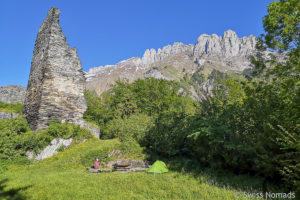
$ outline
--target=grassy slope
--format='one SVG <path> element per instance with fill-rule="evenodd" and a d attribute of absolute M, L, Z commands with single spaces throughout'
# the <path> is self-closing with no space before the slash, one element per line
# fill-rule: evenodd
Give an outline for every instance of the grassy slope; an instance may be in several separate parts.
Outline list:
<path fill-rule="evenodd" d="M 20 113 L 21 115 L 23 108 L 23 104 L 19 103 L 8 103 L 0 102 L 0 112 L 7 112 L 12 113 L 10 112 Z"/>
<path fill-rule="evenodd" d="M 116 172 L 112 173 L 92 174 L 85 171 L 86 167 L 92 164 L 93 160 L 92 157 L 99 154 L 101 159 L 108 152 L 115 148 L 119 148 L 120 143 L 116 140 L 96 140 L 92 139 L 84 143 L 74 146 L 69 149 L 39 163 L 34 163 L 27 166 L 10 166 L 8 170 L 1 174 L 0 178 L 8 178 L 8 188 L 17 188 L 31 186 L 22 192 L 30 199 L 44 200 L 51 199 L 59 200 L 76 199 L 140 199 L 221 199 L 226 199 L 230 200 L 234 199 L 238 199 L 234 190 L 218 187 L 210 183 L 211 181 L 205 176 L 199 176 L 195 177 L 191 175 L 178 172 L 171 172 L 161 175 L 154 175 L 141 172 L 137 173 L 120 173 Z"/>

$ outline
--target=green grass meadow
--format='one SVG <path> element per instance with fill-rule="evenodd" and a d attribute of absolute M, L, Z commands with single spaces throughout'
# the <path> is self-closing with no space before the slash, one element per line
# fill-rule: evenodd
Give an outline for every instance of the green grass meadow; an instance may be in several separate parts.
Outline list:
<path fill-rule="evenodd" d="M 98 155 L 101 160 L 107 161 L 117 159 L 113 157 L 108 158 L 104 156 L 113 149 L 120 148 L 121 143 L 117 140 L 101 140 L 91 139 L 86 142 L 72 146 L 68 149 L 50 158 L 38 163 L 32 163 L 28 165 L 11 165 L 6 168 L 1 170 L 0 180 L 7 179 L 6 186 L 6 190 L 13 189 L 21 189 L 19 193 L 27 198 L 25 199 L 40 200 L 69 200 L 92 199 L 135 199 L 139 200 L 144 199 L 204 199 L 228 200 L 237 199 L 247 199 L 237 195 L 238 189 L 232 189 L 226 186 L 222 186 L 215 183 L 212 176 L 205 173 L 197 175 L 170 170 L 170 172 L 162 175 L 155 175 L 142 172 L 130 173 L 124 173 L 118 172 L 94 174 L 86 172 L 85 168 L 93 164 L 93 158 Z M 238 175 L 234 177 L 228 177 L 225 182 L 239 182 Z M 253 181 L 248 181 L 248 186 Z M 128 157 L 123 154 L 123 158 Z"/>

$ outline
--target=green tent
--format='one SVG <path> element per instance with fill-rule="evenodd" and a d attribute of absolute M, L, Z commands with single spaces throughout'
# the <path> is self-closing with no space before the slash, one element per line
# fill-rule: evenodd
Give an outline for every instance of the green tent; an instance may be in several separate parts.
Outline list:
<path fill-rule="evenodd" d="M 160 174 L 168 172 L 168 170 L 166 164 L 162 161 L 157 160 L 150 168 L 148 168 L 146 172 L 149 173 L 153 173 Z"/>

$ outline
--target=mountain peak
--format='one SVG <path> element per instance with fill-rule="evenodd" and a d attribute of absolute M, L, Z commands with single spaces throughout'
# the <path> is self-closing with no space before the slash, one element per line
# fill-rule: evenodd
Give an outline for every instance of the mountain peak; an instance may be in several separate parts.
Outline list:
<path fill-rule="evenodd" d="M 226 31 L 223 33 L 223 38 L 228 37 L 238 37 L 235 31 L 234 31 L 230 29 Z"/>
<path fill-rule="evenodd" d="M 230 29 L 224 32 L 223 37 L 220 37 L 215 34 L 210 35 L 204 34 L 200 35 L 198 39 L 194 48 L 193 54 L 195 58 L 208 57 L 221 57 L 225 58 L 234 57 L 247 57 L 255 50 L 256 40 L 254 36 L 252 35 L 248 37 L 239 38 L 235 32 Z"/>
<path fill-rule="evenodd" d="M 130 81 L 133 81 L 139 78 L 150 77 L 167 79 L 168 80 L 180 80 L 177 78 L 186 73 L 191 75 L 205 66 L 206 70 L 217 69 L 224 72 L 229 71 L 241 72 L 245 69 L 250 67 L 250 63 L 248 57 L 253 54 L 255 50 L 256 38 L 252 35 L 248 37 L 239 38 L 235 32 L 231 30 L 228 30 L 224 32 L 223 36 L 203 34 L 199 36 L 195 45 L 189 44 L 189 45 L 178 42 L 174 42 L 173 45 L 167 45 L 156 50 L 152 48 L 146 50 L 142 58 L 137 57 L 120 62 L 113 66 L 108 66 L 92 68 L 85 75 L 87 79 L 87 88 L 91 90 L 96 90 L 99 95 L 104 91 L 108 90 L 111 84 L 120 79 L 126 79 Z"/>
<path fill-rule="evenodd" d="M 169 45 L 165 46 L 161 49 L 159 48 L 157 51 L 154 49 L 153 48 L 149 50 L 149 49 L 146 50 L 142 58 L 142 64 L 146 66 L 151 64 L 157 62 L 161 61 L 167 57 L 181 53 L 188 51 L 191 51 L 192 53 L 193 45 L 187 45 L 180 42 L 174 42 L 173 45 Z"/>

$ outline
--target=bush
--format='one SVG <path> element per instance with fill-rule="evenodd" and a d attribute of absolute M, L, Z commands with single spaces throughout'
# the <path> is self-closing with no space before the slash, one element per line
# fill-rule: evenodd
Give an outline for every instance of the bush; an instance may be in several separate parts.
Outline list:
<path fill-rule="evenodd" d="M 284 182 L 285 186 L 290 189 L 299 182 L 300 173 L 299 168 L 300 155 L 299 146 L 299 111 L 294 109 L 297 105 L 296 96 L 294 92 L 285 93 L 282 89 L 282 85 L 275 82 L 270 83 L 262 81 L 258 84 L 255 82 L 244 82 L 234 81 L 229 79 L 225 81 L 223 85 L 217 87 L 213 96 L 202 102 L 201 111 L 194 119 L 190 120 L 195 122 L 187 126 L 191 128 L 187 144 L 192 156 L 204 163 L 216 168 L 226 168 L 235 172 L 242 173 L 250 173 L 260 175 L 277 182 Z"/>
<path fill-rule="evenodd" d="M 71 124 L 65 123 L 61 123 L 56 120 L 54 120 L 49 123 L 49 127 L 44 131 L 45 133 L 46 134 L 52 137 L 52 138 L 59 137 L 66 139 L 72 138 L 80 140 L 92 137 L 92 136 L 89 130 L 82 128 L 78 125 Z"/>
<path fill-rule="evenodd" d="M 117 81 L 108 92 L 104 93 L 101 97 L 98 97 L 95 92 L 85 91 L 85 97 L 87 101 L 88 108 L 84 115 L 85 119 L 89 121 L 93 121 L 99 125 L 101 129 L 105 132 L 106 126 L 108 122 L 117 118 L 125 119 L 131 115 L 140 113 L 146 115 L 153 117 L 157 117 L 161 113 L 171 111 L 176 111 L 192 113 L 195 112 L 194 105 L 195 101 L 191 100 L 189 97 L 185 97 L 182 92 L 179 92 L 179 84 L 173 81 L 169 81 L 161 79 L 147 78 L 144 80 L 139 79 L 132 83 Z"/>
<path fill-rule="evenodd" d="M 24 136 L 26 137 L 31 131 L 25 119 L 24 119 L 20 117 L 18 118 L 6 120 L 0 120 L 0 159 L 14 159 L 20 155 L 24 154 L 27 148 L 23 146 L 23 140 Z"/>
<path fill-rule="evenodd" d="M 67 139 L 71 137 L 75 139 L 80 140 L 92 137 L 91 133 L 88 130 L 80 128 L 78 125 L 66 124 L 67 123 L 62 124 L 56 121 L 52 121 L 47 129 L 40 131 L 36 132 L 32 132 L 29 127 L 26 120 L 21 117 L 17 117 L 19 118 L 4 120 L 0 120 L 0 159 L 2 164 L 18 163 L 22 164 L 29 163 L 25 155 L 26 151 L 32 151 L 38 153 L 48 145 L 56 137 L 61 137 Z"/>
<path fill-rule="evenodd" d="M 147 147 L 148 152 L 152 154 L 152 153 L 157 154 L 164 156 L 169 157 L 177 155 L 184 153 L 185 149 L 186 137 L 188 133 L 186 129 L 187 121 L 184 113 L 173 113 L 164 113 L 159 115 L 155 121 L 155 125 L 148 131 L 142 141 L 143 146 Z"/>
<path fill-rule="evenodd" d="M 23 109 L 23 104 L 19 103 L 8 103 L 0 102 L 0 112 L 12 112 L 21 114 Z"/>
<path fill-rule="evenodd" d="M 139 142 L 141 141 L 141 140 L 149 129 L 153 125 L 153 121 L 151 117 L 147 115 L 143 114 L 134 114 L 127 118 L 123 119 L 121 118 L 117 118 L 112 120 L 107 123 L 106 128 L 106 132 L 107 134 L 104 133 L 103 138 L 113 138 L 117 137 L 123 142 L 133 139 Z"/>

